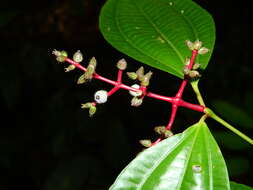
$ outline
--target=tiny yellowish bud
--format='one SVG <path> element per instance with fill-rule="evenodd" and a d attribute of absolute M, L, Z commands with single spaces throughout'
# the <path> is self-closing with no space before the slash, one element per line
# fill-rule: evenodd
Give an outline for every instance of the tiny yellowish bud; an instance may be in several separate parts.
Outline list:
<path fill-rule="evenodd" d="M 59 62 L 64 62 L 67 57 L 67 53 L 68 52 L 64 51 L 53 50 L 52 54 L 53 54 L 56 56 L 56 60 Z"/>
<path fill-rule="evenodd" d="M 127 72 L 127 75 L 130 79 L 135 80 L 137 79 L 137 74 L 134 72 Z"/>
<path fill-rule="evenodd" d="M 194 43 L 189 40 L 186 40 L 185 42 L 187 46 L 191 51 L 194 50 Z"/>
<path fill-rule="evenodd" d="M 103 90 L 101 90 L 97 91 L 94 95 L 94 98 L 97 103 L 100 104 L 105 103 L 107 100 L 108 96 L 107 95 L 107 91 Z"/>
<path fill-rule="evenodd" d="M 63 62 L 65 61 L 66 57 L 60 56 L 56 58 L 57 61 L 62 63 Z"/>
<path fill-rule="evenodd" d="M 150 146 L 151 148 L 152 144 L 151 140 L 145 139 L 146 140 L 141 140 L 139 141 L 140 143 L 141 144 L 145 147 L 149 148 Z"/>
<path fill-rule="evenodd" d="M 194 48 L 195 50 L 199 50 L 202 46 L 202 42 L 198 40 L 197 39 L 194 43 Z"/>
<path fill-rule="evenodd" d="M 154 128 L 155 132 L 159 134 L 164 136 L 166 138 L 173 136 L 173 133 L 169 130 L 167 130 L 165 126 L 159 126 Z"/>
<path fill-rule="evenodd" d="M 166 130 L 164 134 L 165 139 L 166 138 L 170 138 L 169 137 L 173 136 L 173 134 L 170 130 Z"/>
<path fill-rule="evenodd" d="M 143 80 L 144 74 L 144 67 L 140 67 L 136 72 L 138 80 L 141 81 Z"/>
<path fill-rule="evenodd" d="M 201 77 L 200 73 L 198 71 L 192 70 L 191 70 L 188 75 L 190 78 L 194 78 Z"/>
<path fill-rule="evenodd" d="M 93 78 L 93 74 L 95 73 L 95 67 L 93 65 L 89 65 L 85 73 L 84 74 L 84 78 L 87 80 L 89 80 Z"/>
<path fill-rule="evenodd" d="M 61 54 L 61 52 L 55 49 L 52 51 L 52 54 L 56 56 L 60 56 Z"/>
<path fill-rule="evenodd" d="M 138 107 L 142 104 L 143 100 L 138 98 L 139 97 L 133 97 L 131 101 L 131 106 Z"/>
<path fill-rule="evenodd" d="M 95 57 L 92 57 L 90 60 L 89 65 L 91 65 L 95 68 L 96 68 L 97 62 Z"/>
<path fill-rule="evenodd" d="M 117 68 L 121 70 L 125 70 L 127 66 L 127 63 L 125 59 L 122 59 L 118 61 L 117 64 Z"/>
<path fill-rule="evenodd" d="M 85 74 L 81 75 L 78 79 L 77 84 L 82 84 L 88 81 L 87 80 L 85 77 Z"/>
<path fill-rule="evenodd" d="M 154 128 L 154 131 L 159 134 L 162 135 L 167 131 L 165 127 L 166 126 L 158 126 Z"/>
<path fill-rule="evenodd" d="M 142 81 L 141 80 L 141 85 L 144 86 L 148 86 L 153 73 L 150 71 L 149 72 L 145 74 Z"/>
<path fill-rule="evenodd" d="M 89 109 L 89 116 L 92 117 L 96 112 L 96 106 L 94 106 L 92 105 Z"/>
<path fill-rule="evenodd" d="M 183 70 L 184 75 L 189 75 L 189 74 L 191 70 L 186 66 L 185 66 Z"/>
<path fill-rule="evenodd" d="M 211 50 L 207 49 L 209 48 L 203 47 L 198 50 L 198 54 L 202 55 L 207 53 Z"/>
<path fill-rule="evenodd" d="M 78 51 L 74 53 L 73 58 L 74 61 L 78 63 L 82 62 L 83 60 L 83 55 L 79 49 Z"/>
<path fill-rule="evenodd" d="M 61 56 L 65 57 L 69 56 L 68 55 L 66 51 L 61 51 L 60 54 L 61 52 Z"/>
<path fill-rule="evenodd" d="M 84 78 L 87 80 L 89 80 L 93 78 L 93 74 L 95 73 L 95 69 L 96 69 L 97 62 L 95 58 L 96 57 L 92 57 L 87 68 L 86 72 L 84 74 Z"/>
<path fill-rule="evenodd" d="M 90 108 L 92 105 L 92 103 L 88 102 L 89 103 L 81 104 L 81 108 L 84 109 Z"/>
<path fill-rule="evenodd" d="M 197 63 L 195 63 L 192 68 L 194 70 L 196 70 L 200 68 L 201 64 Z"/>
<path fill-rule="evenodd" d="M 141 96 L 142 94 L 141 90 L 140 92 L 130 91 L 132 90 L 129 91 L 130 95 L 131 95 L 135 97 Z M 137 89 L 138 89 L 141 87 L 137 84 L 135 84 L 130 87 Z"/>
<path fill-rule="evenodd" d="M 66 68 L 64 68 L 65 72 L 68 72 L 74 70 L 76 67 L 74 65 L 70 65 Z"/>

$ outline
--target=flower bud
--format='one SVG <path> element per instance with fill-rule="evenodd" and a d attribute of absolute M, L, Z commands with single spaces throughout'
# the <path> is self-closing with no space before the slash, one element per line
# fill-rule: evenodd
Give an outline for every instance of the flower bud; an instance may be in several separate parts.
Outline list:
<path fill-rule="evenodd" d="M 166 132 L 166 130 L 165 126 L 158 126 L 154 128 L 154 131 L 159 134 L 162 135 Z"/>
<path fill-rule="evenodd" d="M 188 48 L 192 51 L 194 50 L 194 45 L 190 40 L 186 40 L 185 42 Z"/>
<path fill-rule="evenodd" d="M 202 46 L 202 42 L 198 40 L 197 39 L 194 43 L 194 48 L 195 50 L 199 50 Z"/>
<path fill-rule="evenodd" d="M 108 96 L 107 95 L 107 91 L 103 90 L 100 90 L 96 92 L 94 96 L 95 101 L 99 104 L 105 103 L 107 100 Z"/>
<path fill-rule="evenodd" d="M 148 73 L 144 75 L 142 82 L 141 80 L 141 85 L 144 86 L 148 86 L 153 73 L 150 71 Z"/>
<path fill-rule="evenodd" d="M 96 106 L 94 106 L 92 105 L 89 109 L 89 116 L 92 117 L 96 112 Z"/>
<path fill-rule="evenodd" d="M 57 57 L 61 55 L 61 52 L 55 49 L 52 51 L 52 52 L 53 55 L 57 56 Z"/>
<path fill-rule="evenodd" d="M 131 101 L 131 106 L 138 107 L 142 104 L 143 100 L 138 98 L 139 97 L 133 97 Z"/>
<path fill-rule="evenodd" d="M 143 80 L 144 74 L 144 67 L 140 67 L 136 72 L 138 80 L 141 81 Z"/>
<path fill-rule="evenodd" d="M 117 68 L 121 70 L 125 70 L 127 66 L 127 63 L 125 59 L 122 59 L 118 61 L 117 64 Z"/>
<path fill-rule="evenodd" d="M 137 74 L 134 72 L 127 72 L 128 77 L 133 80 L 136 80 L 137 78 Z"/>
<path fill-rule="evenodd" d="M 87 68 L 86 72 L 84 74 L 84 78 L 87 80 L 89 80 L 93 78 L 93 75 L 95 72 L 96 67 L 97 63 L 95 57 L 92 57 Z"/>
<path fill-rule="evenodd" d="M 202 55 L 207 53 L 211 50 L 207 49 L 209 48 L 203 47 L 198 50 L 198 54 Z"/>
<path fill-rule="evenodd" d="M 184 75 L 189 75 L 190 70 L 191 71 L 186 65 L 183 70 Z"/>
<path fill-rule="evenodd" d="M 82 62 L 83 60 L 83 55 L 79 49 L 78 51 L 74 53 L 73 58 L 74 61 L 78 63 Z"/>
<path fill-rule="evenodd" d="M 166 130 L 164 134 L 165 139 L 166 138 L 170 138 L 169 137 L 173 136 L 173 134 L 170 130 Z"/>
<path fill-rule="evenodd" d="M 81 108 L 84 109 L 90 108 L 92 105 L 92 103 L 88 102 L 89 103 L 81 104 Z"/>
<path fill-rule="evenodd" d="M 135 97 L 141 96 L 142 94 L 141 90 L 140 92 L 130 91 L 132 90 L 129 91 L 130 95 L 131 95 Z M 131 87 L 136 89 L 140 89 L 140 86 L 137 84 L 132 85 Z"/>
<path fill-rule="evenodd" d="M 92 57 L 89 63 L 89 65 L 91 65 L 95 68 L 96 68 L 97 62 L 95 57 Z"/>
<path fill-rule="evenodd" d="M 197 63 L 195 63 L 192 68 L 194 70 L 196 70 L 200 68 L 201 64 Z"/>
<path fill-rule="evenodd" d="M 95 74 L 95 67 L 91 65 L 89 65 L 85 73 L 84 74 L 84 78 L 87 80 L 91 80 L 93 77 L 94 72 Z"/>
<path fill-rule="evenodd" d="M 143 146 L 148 148 L 152 146 L 152 144 L 151 140 L 140 140 L 140 142 L 139 140 L 140 144 L 144 145 Z"/>
<path fill-rule="evenodd" d="M 82 84 L 88 81 L 87 80 L 85 77 L 85 74 L 81 75 L 78 79 L 77 84 Z"/>
<path fill-rule="evenodd" d="M 56 60 L 59 62 L 64 62 L 67 57 L 67 53 L 68 52 L 64 51 L 53 50 L 52 54 L 53 54 L 56 56 Z"/>
<path fill-rule="evenodd" d="M 190 78 L 194 78 L 201 77 L 200 73 L 198 71 L 192 70 L 191 70 L 188 75 Z"/>
<path fill-rule="evenodd" d="M 74 70 L 76 67 L 73 65 L 69 65 L 66 69 L 65 67 L 65 72 L 68 72 Z"/>

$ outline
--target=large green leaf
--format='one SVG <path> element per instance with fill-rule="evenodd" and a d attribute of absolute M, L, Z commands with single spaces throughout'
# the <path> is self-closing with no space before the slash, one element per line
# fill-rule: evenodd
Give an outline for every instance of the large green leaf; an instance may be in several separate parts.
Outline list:
<path fill-rule="evenodd" d="M 253 190 L 253 188 L 245 185 L 236 183 L 234 182 L 230 182 L 230 184 L 231 190 Z"/>
<path fill-rule="evenodd" d="M 146 150 L 135 158 L 121 173 L 109 190 L 187 190 L 204 190 L 208 189 L 221 190 L 229 190 L 230 186 L 225 162 L 218 146 L 210 132 L 207 126 L 203 121 L 190 127 L 184 132 L 171 137 L 152 147 Z"/>
<path fill-rule="evenodd" d="M 183 78 L 183 63 L 186 56 L 190 56 L 191 53 L 185 44 L 185 40 L 195 41 L 197 38 L 203 42 L 205 47 L 209 48 L 211 52 L 205 55 L 201 55 L 198 60 L 202 65 L 202 69 L 206 68 L 212 52 L 215 40 L 215 26 L 212 17 L 203 9 L 191 0 L 108 0 L 101 12 L 100 17 L 100 29 L 104 37 L 109 43 L 120 51 L 128 55 L 141 62 L 170 73 L 178 77 Z"/>

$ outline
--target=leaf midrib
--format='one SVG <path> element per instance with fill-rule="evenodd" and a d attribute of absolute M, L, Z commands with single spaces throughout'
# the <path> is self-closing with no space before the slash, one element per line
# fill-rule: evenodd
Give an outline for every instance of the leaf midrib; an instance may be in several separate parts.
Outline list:
<path fill-rule="evenodd" d="M 196 132 L 194 138 L 190 151 L 190 152 L 187 158 L 185 163 L 186 167 L 184 168 L 183 177 L 182 175 L 181 179 L 176 188 L 178 190 L 180 190 L 183 182 L 184 176 L 185 178 L 186 171 L 188 167 L 189 160 L 191 159 L 192 155 L 193 148 L 196 142 L 196 139 L 202 126 L 200 123 L 197 123 L 199 124 L 195 127 L 198 127 Z M 200 124 L 201 126 L 199 126 Z"/>
<path fill-rule="evenodd" d="M 137 5 L 136 0 L 132 1 L 134 0 L 130 0 L 133 2 L 143 15 L 146 20 L 153 26 L 156 32 L 164 38 L 167 43 L 175 52 L 178 56 L 182 63 L 184 63 L 184 59 L 182 54 L 179 51 L 174 45 L 161 31 L 156 25 L 156 24 L 152 22 L 152 21 L 148 16 L 143 10 L 142 8 Z"/>
<path fill-rule="evenodd" d="M 118 7 L 118 2 L 120 1 L 117 1 L 114 11 L 115 11 L 115 20 L 116 26 L 118 29 L 118 30 L 122 36 L 124 39 L 125 37 L 126 42 L 128 43 L 138 51 L 146 56 L 150 58 L 156 62 L 160 63 L 160 64 L 165 66 L 166 67 L 172 68 L 170 69 L 176 72 L 178 76 L 182 76 L 182 73 L 178 72 L 175 68 L 168 64 L 164 64 L 164 63 L 156 59 L 152 56 L 148 54 L 144 54 L 146 53 L 144 52 L 139 48 L 132 43 L 131 42 L 121 29 L 120 26 L 120 25 L 117 18 L 119 17 L 117 17 L 118 13 L 117 15 L 117 10 L 119 10 Z"/>
<path fill-rule="evenodd" d="M 165 157 L 171 152 L 174 151 L 175 147 L 178 147 L 181 143 L 185 142 L 185 138 L 184 140 L 181 140 L 185 137 L 183 136 L 182 136 L 179 142 L 174 145 L 172 149 L 168 150 L 160 159 L 158 159 L 150 170 L 148 176 L 147 174 L 144 180 L 141 180 L 143 181 L 139 184 L 137 184 L 137 189 L 139 189 L 139 186 L 141 188 L 152 174 L 153 172 L 157 167 L 157 166 L 161 164 L 161 162 L 163 162 Z M 194 132 L 193 130 L 191 133 L 187 135 L 187 138 Z M 184 134 L 185 133 L 181 134 L 184 135 Z"/>

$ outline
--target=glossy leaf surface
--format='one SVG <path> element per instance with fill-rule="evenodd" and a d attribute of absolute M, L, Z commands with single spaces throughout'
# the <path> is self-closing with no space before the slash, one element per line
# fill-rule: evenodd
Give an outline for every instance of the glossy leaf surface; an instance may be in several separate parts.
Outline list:
<path fill-rule="evenodd" d="M 215 40 L 215 28 L 213 20 L 209 13 L 192 1 L 190 0 L 108 0 L 102 10 L 100 16 L 100 30 L 107 41 L 115 48 L 141 62 L 170 73 L 178 77 L 183 78 L 183 63 L 186 56 L 190 56 L 192 54 L 185 44 L 185 40 L 195 41 L 197 38 L 203 42 L 205 47 L 209 48 L 211 52 L 205 55 L 201 55 L 197 58 L 201 65 L 202 69 L 206 68 L 212 52 Z"/>
<path fill-rule="evenodd" d="M 205 123 L 201 122 L 190 127 L 182 133 L 169 138 L 139 154 L 120 174 L 113 185 L 111 186 L 110 190 L 169 190 L 197 190 L 210 189 L 229 190 L 230 186 L 226 166 L 219 148 Z"/>
<path fill-rule="evenodd" d="M 230 184 L 231 190 L 253 190 L 253 188 L 245 185 L 236 183 L 234 182 L 230 182 Z"/>

